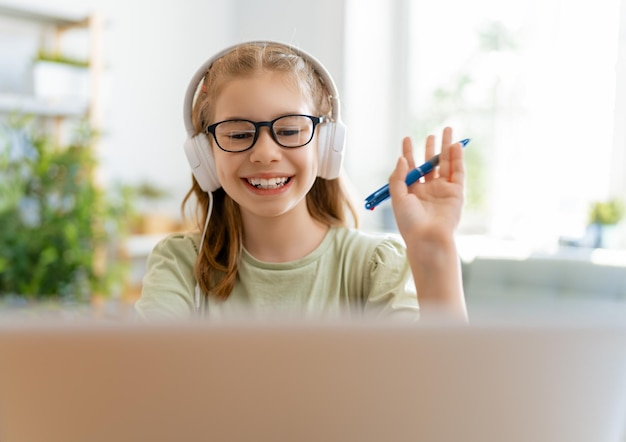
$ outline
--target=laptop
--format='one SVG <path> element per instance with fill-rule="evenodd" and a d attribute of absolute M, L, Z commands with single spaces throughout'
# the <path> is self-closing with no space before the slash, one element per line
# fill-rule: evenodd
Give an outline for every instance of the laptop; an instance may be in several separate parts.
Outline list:
<path fill-rule="evenodd" d="M 169 323 L 151 324 L 53 323 L 0 325 L 0 438 L 1 442 L 200 441 L 326 441 L 392 441 L 623 442 L 626 413 L 626 325 L 622 323 L 587 324 L 513 323 L 399 325 L 395 323 L 310 323 Z"/>

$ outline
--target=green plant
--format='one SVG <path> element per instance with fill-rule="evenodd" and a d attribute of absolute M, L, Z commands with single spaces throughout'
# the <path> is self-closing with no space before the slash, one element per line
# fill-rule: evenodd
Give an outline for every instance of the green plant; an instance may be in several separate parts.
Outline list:
<path fill-rule="evenodd" d="M 80 301 L 89 299 L 92 294 L 106 294 L 123 276 L 123 264 L 107 262 L 107 256 L 111 254 L 111 244 L 124 236 L 124 219 L 130 205 L 128 199 L 113 198 L 94 183 L 93 172 L 97 164 L 91 145 L 95 135 L 89 131 L 78 132 L 76 141 L 66 147 L 57 147 L 49 137 L 35 135 L 26 120 L 6 125 L 0 133 L 0 295 L 20 295 L 30 298 L 44 298 L 53 297 Z"/>
<path fill-rule="evenodd" d="M 163 188 L 159 187 L 151 182 L 145 181 L 141 181 L 134 189 L 137 197 L 148 200 L 158 200 L 168 196 L 169 192 Z"/>
<path fill-rule="evenodd" d="M 623 217 L 625 212 L 624 204 L 619 199 L 609 199 L 611 200 L 593 202 L 590 207 L 589 214 L 589 224 L 613 225 L 618 224 Z"/>
<path fill-rule="evenodd" d="M 36 57 L 35 61 L 44 61 L 57 63 L 64 64 L 76 67 L 81 67 L 85 68 L 89 66 L 89 61 L 66 56 L 60 53 L 56 52 L 48 52 L 43 50 L 39 50 Z"/>

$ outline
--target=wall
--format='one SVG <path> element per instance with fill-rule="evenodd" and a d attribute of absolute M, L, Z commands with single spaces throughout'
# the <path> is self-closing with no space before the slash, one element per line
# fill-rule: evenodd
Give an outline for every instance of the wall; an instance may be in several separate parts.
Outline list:
<path fill-rule="evenodd" d="M 185 134 L 182 118 L 182 100 L 190 77 L 207 56 L 228 43 L 230 15 L 231 9 L 225 1 L 213 2 L 186 0 L 182 8 L 180 2 L 168 1 L 155 2 L 144 0 L 130 2 L 117 1 L 96 1 L 95 7 L 101 10 L 109 24 L 104 43 L 110 81 L 103 92 L 109 97 L 105 112 L 105 137 L 102 144 L 103 170 L 106 179 L 130 182 L 147 180 L 165 187 L 171 194 L 170 201 L 164 209 L 177 215 L 177 206 L 190 184 L 190 176 L 182 148 Z"/>
<path fill-rule="evenodd" d="M 389 202 L 383 204 L 373 212 L 364 210 L 363 199 L 387 181 L 401 153 L 401 139 L 410 133 L 407 120 L 407 103 L 408 23 L 408 0 L 397 0 L 390 2 L 383 0 L 348 0 L 346 16 L 346 39 L 345 74 L 350 80 L 344 87 L 343 115 L 348 127 L 348 143 L 345 158 L 345 166 L 355 190 L 355 196 L 360 212 L 361 226 L 366 229 L 396 229 Z"/>

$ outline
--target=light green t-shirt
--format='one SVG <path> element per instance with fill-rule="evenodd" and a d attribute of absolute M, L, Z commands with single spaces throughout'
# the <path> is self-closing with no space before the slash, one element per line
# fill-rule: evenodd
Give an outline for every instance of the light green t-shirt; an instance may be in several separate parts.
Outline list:
<path fill-rule="evenodd" d="M 244 249 L 235 286 L 227 301 L 220 301 L 211 296 L 202 296 L 201 315 L 208 318 L 227 319 L 242 314 L 263 318 L 268 316 L 293 317 L 354 318 L 390 316 L 400 316 L 411 319 L 418 319 L 417 298 L 404 245 L 396 236 L 364 233 L 351 228 L 331 228 L 321 244 L 310 254 L 298 260 L 282 263 L 270 263 L 257 260 Z M 194 295 L 196 283 L 194 268 L 199 240 L 199 234 L 173 234 L 158 243 L 148 258 L 142 293 L 135 307 L 140 317 L 146 319 L 192 317 L 195 313 Z"/>

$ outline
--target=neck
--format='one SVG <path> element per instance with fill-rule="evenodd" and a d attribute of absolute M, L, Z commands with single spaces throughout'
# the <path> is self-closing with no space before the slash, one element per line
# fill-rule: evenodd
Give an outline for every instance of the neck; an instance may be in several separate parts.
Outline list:
<path fill-rule="evenodd" d="M 317 248 L 324 238 L 329 229 L 328 226 L 313 219 L 307 211 L 305 216 L 294 210 L 280 216 L 268 217 L 257 216 L 249 213 L 242 213 L 244 232 L 244 245 L 248 252 L 257 259 L 268 262 L 288 262 L 304 257 Z"/>

